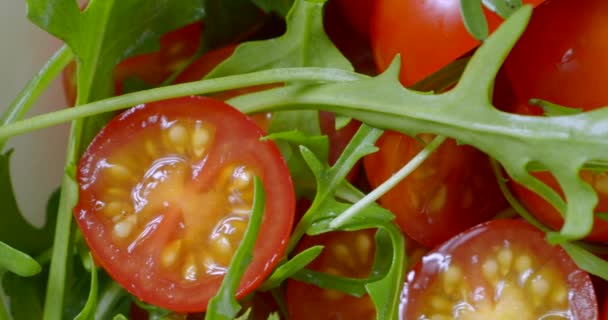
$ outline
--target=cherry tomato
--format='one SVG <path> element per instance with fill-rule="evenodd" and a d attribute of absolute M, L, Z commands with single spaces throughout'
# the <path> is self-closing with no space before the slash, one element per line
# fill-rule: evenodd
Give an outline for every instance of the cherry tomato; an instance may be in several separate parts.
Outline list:
<path fill-rule="evenodd" d="M 356 278 L 367 278 L 372 269 L 375 241 L 373 228 L 351 232 L 332 232 L 313 237 L 304 237 L 297 250 L 301 251 L 315 245 L 324 245 L 323 252 L 307 268 L 340 276 Z M 375 308 L 371 299 L 368 295 L 359 298 L 345 294 L 341 292 L 329 289 L 323 289 L 316 286 L 293 280 L 287 280 L 287 306 L 290 320 L 327 319 L 375 319 Z"/>
<path fill-rule="evenodd" d="M 115 91 L 119 93 L 123 92 L 123 84 L 125 80 L 131 77 L 136 77 L 142 80 L 151 86 L 156 86 L 160 84 L 175 72 L 181 69 L 196 53 L 200 45 L 202 27 L 201 23 L 194 23 L 166 34 L 160 38 L 160 50 L 127 58 L 116 66 L 114 71 L 115 87 Z M 65 69 L 63 75 L 63 85 L 65 94 L 69 104 L 74 105 L 76 98 L 76 63 L 71 63 Z"/>
<path fill-rule="evenodd" d="M 401 302 L 401 319 L 598 319 L 597 302 L 590 276 L 577 267 L 561 247 L 549 245 L 544 239 L 544 233 L 521 220 L 494 220 L 475 227 L 451 239 L 426 255 L 416 267 L 407 275 Z"/>
<path fill-rule="evenodd" d="M 539 98 L 561 105 L 581 108 L 586 111 L 608 105 L 608 91 L 603 87 L 608 78 L 608 42 L 604 41 L 608 34 L 608 2 L 599 0 L 585 1 L 584 6 L 576 1 L 560 0 L 551 0 L 537 7 L 527 29 L 506 60 L 504 68 L 513 88 L 514 93 L 520 102 L 516 111 L 520 114 L 533 115 L 543 115 L 541 108 L 525 104 L 530 98 Z M 511 183 L 512 190 L 529 211 L 552 228 L 559 229 L 563 223 L 562 216 L 542 198 L 524 187 L 515 183 Z M 598 192 L 599 200 L 596 212 L 608 212 L 608 173 L 602 172 L 582 171 L 581 176 Z M 608 241 L 608 222 L 596 217 L 593 230 L 587 239 L 597 241 Z M 539 172 L 534 175 L 555 189 L 561 192 L 555 180 L 549 173 Z"/>
<path fill-rule="evenodd" d="M 404 232 L 413 239 L 428 247 L 433 247 L 466 229 L 490 218 L 508 206 L 497 184 L 486 155 L 469 146 L 458 146 L 454 140 L 448 139 L 418 168 L 380 199 L 380 204 L 393 212 L 396 216 L 396 221 Z M 377 187 L 424 148 L 422 141 L 397 133 L 387 131 L 377 142 L 379 151 L 364 158 L 365 171 L 372 187 Z M 421 140 L 429 142 L 433 135 L 420 135 Z"/>
<path fill-rule="evenodd" d="M 335 0 L 338 7 L 345 17 L 347 22 L 361 35 L 366 39 L 370 39 L 370 29 L 373 10 L 376 0 Z"/>
<path fill-rule="evenodd" d="M 442 68 L 471 50 L 478 46 L 480 42 L 474 39 L 464 27 L 460 11 L 460 0 L 377 0 L 371 23 L 371 36 L 376 64 L 380 70 L 385 70 L 392 61 L 396 54 L 401 53 L 401 69 L 400 78 L 402 83 L 407 86 L 414 84 Z M 503 19 L 484 8 L 490 31 L 496 29 Z M 545 0 L 529 0 L 523 2 L 537 5 Z"/>
<path fill-rule="evenodd" d="M 282 257 L 292 226 L 295 207 L 294 191 L 287 167 L 274 142 L 259 140 L 265 133 L 246 116 L 221 101 L 202 97 L 186 97 L 137 106 L 115 117 L 93 140 L 78 165 L 79 201 L 74 210 L 74 215 L 87 242 L 97 260 L 117 282 L 142 301 L 178 312 L 204 312 L 209 300 L 217 291 L 235 250 L 240 243 L 251 213 L 254 175 L 261 179 L 266 191 L 266 205 L 259 239 L 256 243 L 254 255 L 237 292 L 237 297 L 242 297 L 259 285 Z"/>

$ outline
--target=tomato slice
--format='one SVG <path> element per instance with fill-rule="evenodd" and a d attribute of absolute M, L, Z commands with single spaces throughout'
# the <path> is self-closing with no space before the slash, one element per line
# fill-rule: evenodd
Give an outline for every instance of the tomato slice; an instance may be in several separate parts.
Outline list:
<path fill-rule="evenodd" d="M 460 146 L 450 138 L 441 146 L 418 168 L 380 199 L 380 204 L 394 213 L 399 227 L 410 237 L 428 247 L 433 247 L 466 229 L 487 220 L 508 206 L 497 184 L 486 155 L 470 146 Z M 364 158 L 365 172 L 372 187 L 377 187 L 413 158 L 424 146 L 422 142 L 411 137 L 393 132 L 385 132 L 375 145 L 379 146 L 379 151 Z M 420 135 L 421 139 L 429 143 L 433 135 Z"/>
<path fill-rule="evenodd" d="M 527 105 L 527 101 L 532 98 L 538 98 L 562 105 L 576 107 L 587 111 L 608 105 L 608 91 L 603 87 L 608 78 L 608 43 L 604 40 L 608 34 L 608 2 L 600 0 L 591 0 L 582 5 L 572 1 L 553 0 L 540 5 L 534 12 L 528 28 L 507 58 L 504 69 L 512 85 L 514 93 L 519 101 L 516 113 L 528 115 L 542 115 L 543 111 L 539 107 Z M 532 214 L 552 228 L 559 229 L 563 224 L 563 219 L 560 213 L 541 197 L 519 184 L 511 182 L 510 185 L 515 195 Z M 597 191 L 599 201 L 595 212 L 608 212 L 608 172 L 581 171 L 581 177 Z M 596 217 L 593 229 L 586 240 L 608 242 L 608 221 Z M 553 176 L 546 172 L 534 172 L 533 174 L 555 190 L 562 192 Z M 568 23 L 564 24 L 566 18 Z"/>
<path fill-rule="evenodd" d="M 401 319 L 598 319 L 598 314 L 595 292 L 589 275 L 577 267 L 561 247 L 549 245 L 544 239 L 544 234 L 522 220 L 495 220 L 477 226 L 449 240 L 423 257 L 421 261 L 407 276 L 402 297 L 401 310 Z"/>
<path fill-rule="evenodd" d="M 371 229 L 349 232 L 333 232 L 311 237 L 304 237 L 299 246 L 298 251 L 317 245 L 324 245 L 323 252 L 307 267 L 314 270 L 340 276 L 356 278 L 367 278 L 372 269 L 375 242 L 374 238 L 375 230 Z M 359 298 L 345 294 L 341 292 L 329 289 L 323 289 L 313 285 L 290 279 L 287 283 L 287 306 L 290 320 L 327 319 L 375 319 L 375 308 L 371 299 L 368 295 Z"/>
<path fill-rule="evenodd" d="M 235 250 L 238 246 L 248 223 L 253 199 L 253 176 L 259 176 L 266 190 L 266 205 L 263 220 L 252 261 L 241 282 L 236 297 L 242 297 L 260 284 L 282 257 L 291 231 L 295 207 L 294 191 L 287 167 L 274 142 L 259 140 L 265 133 L 246 116 L 221 101 L 202 97 L 186 97 L 137 106 L 116 117 L 97 135 L 86 151 L 78 165 L 79 201 L 74 210 L 74 215 L 91 250 L 99 262 L 117 282 L 141 300 L 168 309 L 181 312 L 205 311 L 208 301 L 217 291 Z"/>

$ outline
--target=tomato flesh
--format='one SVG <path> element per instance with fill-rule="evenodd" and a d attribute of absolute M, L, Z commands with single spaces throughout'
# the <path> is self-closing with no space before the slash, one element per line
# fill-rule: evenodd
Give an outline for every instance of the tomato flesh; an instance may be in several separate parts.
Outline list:
<path fill-rule="evenodd" d="M 190 97 L 151 103 L 130 109 L 113 120 L 101 131 L 88 148 L 78 166 L 79 200 L 74 213 L 86 240 L 97 259 L 114 279 L 143 301 L 175 311 L 192 312 L 205 310 L 208 301 L 216 292 L 247 226 L 253 201 L 253 176 L 259 176 L 266 190 L 266 208 L 253 259 L 245 274 L 237 294 L 240 298 L 252 290 L 270 273 L 283 254 L 290 233 L 295 207 L 293 188 L 287 168 L 274 142 L 259 140 L 265 133 L 244 115 L 222 102 L 208 98 Z"/>
<path fill-rule="evenodd" d="M 402 297 L 401 310 L 401 319 L 591 319 L 598 319 L 596 296 L 589 275 L 578 268 L 561 247 L 549 245 L 544 239 L 544 234 L 522 220 L 494 220 L 475 227 L 451 239 L 426 255 L 412 272 L 408 274 Z"/>
<path fill-rule="evenodd" d="M 368 277 L 372 267 L 374 256 L 374 230 L 368 229 L 351 232 L 333 232 L 313 237 L 305 237 L 298 247 L 300 251 L 315 245 L 324 245 L 323 252 L 307 267 L 314 270 L 340 276 L 356 278 L 363 278 Z M 321 288 L 295 280 L 287 280 L 287 302 L 289 318 L 293 320 L 306 319 L 375 319 L 375 308 L 371 299 L 368 295 L 359 298 L 334 290 Z"/>

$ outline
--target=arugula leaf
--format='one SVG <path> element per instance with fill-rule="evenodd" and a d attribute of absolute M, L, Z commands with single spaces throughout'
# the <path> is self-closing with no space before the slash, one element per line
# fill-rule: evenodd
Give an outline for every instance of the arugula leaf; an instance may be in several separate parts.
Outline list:
<path fill-rule="evenodd" d="M 313 246 L 299 253 L 294 257 L 278 266 L 274 271 L 258 289 L 264 291 L 279 287 L 283 281 L 292 276 L 298 272 L 315 259 L 317 258 L 323 249 L 323 246 Z"/>
<path fill-rule="evenodd" d="M 229 268 L 225 275 L 219 290 L 217 294 L 209 301 L 205 317 L 205 319 L 231 320 L 237 315 L 241 307 L 235 297 L 240 281 L 248 266 L 253 258 L 253 251 L 262 222 L 266 198 L 264 188 L 260 179 L 256 176 L 254 179 L 254 198 L 250 220 L 242 240 L 235 252 L 230 263 Z"/>
<path fill-rule="evenodd" d="M 579 108 L 574 108 L 561 106 L 550 102 L 539 99 L 530 99 L 529 103 L 532 105 L 536 105 L 542 108 L 544 111 L 545 116 L 553 116 L 572 115 L 577 114 L 583 112 L 583 109 Z"/>
<path fill-rule="evenodd" d="M 17 205 L 11 181 L 10 172 L 10 161 L 12 150 L 0 155 L 0 212 L 2 212 L 2 223 L 0 223 L 0 241 L 18 250 L 34 256 L 39 254 L 43 251 L 48 248 L 53 238 L 53 232 L 55 225 L 55 220 L 54 209 L 56 209 L 58 194 L 54 193 L 49 201 L 47 208 L 47 216 L 45 226 L 41 229 L 35 228 L 23 217 Z"/>
<path fill-rule="evenodd" d="M 26 254 L 11 247 L 4 243 L 0 241 L 0 269 L 3 268 L 20 276 L 26 277 L 36 275 L 41 271 L 41 265 L 32 258 Z"/>
<path fill-rule="evenodd" d="M 487 21 L 483 12 L 481 0 L 461 0 L 460 3 L 461 14 L 463 19 L 464 25 L 467 30 L 475 39 L 479 40 L 483 40 L 487 38 L 489 33 L 489 29 Z"/>
<path fill-rule="evenodd" d="M 11 273 L 2 275 L 2 284 L 5 294 L 10 298 L 9 307 L 10 314 L 14 320 L 42 319 L 44 295 L 45 279 L 44 275 L 40 274 L 36 276 L 24 278 Z"/>
<path fill-rule="evenodd" d="M 98 293 L 98 286 L 97 267 L 93 264 L 91 264 L 91 278 L 89 295 L 86 303 L 84 307 L 80 313 L 73 320 L 89 320 L 87 319 L 95 320 L 95 314 L 97 305 Z M 91 260 L 94 258 L 90 255 Z"/>

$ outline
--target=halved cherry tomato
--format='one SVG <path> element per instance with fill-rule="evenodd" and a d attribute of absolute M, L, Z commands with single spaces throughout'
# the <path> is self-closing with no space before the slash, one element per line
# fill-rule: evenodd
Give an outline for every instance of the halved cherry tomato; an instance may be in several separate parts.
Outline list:
<path fill-rule="evenodd" d="M 452 139 L 448 139 L 418 168 L 380 199 L 380 204 L 393 212 L 400 227 L 408 236 L 428 247 L 432 247 L 469 228 L 490 218 L 508 206 L 497 184 L 486 155 L 470 146 L 460 146 Z M 381 150 L 364 158 L 365 171 L 372 187 L 377 187 L 414 157 L 425 146 L 422 141 L 394 132 L 387 132 L 375 143 Z M 420 138 L 425 142 L 429 142 L 433 135 L 421 135 Z"/>
<path fill-rule="evenodd" d="M 544 233 L 521 220 L 494 220 L 475 227 L 451 239 L 426 255 L 412 272 L 408 274 L 402 296 L 401 319 L 581 319 L 592 320 L 598 318 L 597 302 L 590 276 L 577 267 L 561 247 L 549 245 L 544 239 Z"/>
<path fill-rule="evenodd" d="M 260 177 L 266 191 L 266 204 L 263 221 L 253 257 L 237 291 L 237 297 L 242 297 L 259 285 L 282 257 L 292 226 L 295 207 L 294 191 L 287 167 L 274 142 L 259 140 L 265 133 L 246 116 L 221 101 L 200 97 L 186 97 L 137 106 L 116 117 L 97 135 L 86 151 L 78 165 L 79 201 L 74 210 L 74 215 L 91 250 L 99 262 L 116 281 L 141 300 L 165 308 L 181 312 L 205 311 L 208 301 L 217 291 L 235 250 L 240 243 L 251 213 L 254 175 Z"/>
<path fill-rule="evenodd" d="M 361 278 L 367 278 L 372 269 L 375 241 L 373 228 L 351 232 L 333 232 L 311 237 L 304 237 L 297 250 L 301 251 L 315 245 L 324 245 L 323 251 L 313 262 L 308 265 L 310 269 L 344 277 Z M 375 308 L 371 299 L 368 295 L 359 298 L 329 289 L 323 289 L 313 285 L 290 279 L 287 283 L 287 306 L 290 320 L 327 319 L 375 319 Z"/>
<path fill-rule="evenodd" d="M 463 55 L 478 46 L 480 42 L 474 39 L 465 28 L 462 19 L 460 9 L 460 0 L 376 0 L 374 15 L 371 22 L 371 36 L 376 64 L 380 70 L 386 69 L 396 55 L 401 53 L 401 69 L 400 78 L 402 83 L 407 86 L 411 85 L 437 71 Z M 495 30 L 502 21 L 500 17 L 484 8 L 490 31 Z M 528 0 L 522 2 L 537 5 L 546 0 Z"/>
<path fill-rule="evenodd" d="M 123 84 L 126 78 L 136 77 L 142 80 L 151 86 L 156 86 L 160 84 L 175 72 L 181 69 L 196 53 L 199 47 L 202 34 L 202 23 L 194 23 L 163 35 L 160 39 L 160 50 L 155 52 L 134 56 L 126 59 L 117 65 L 114 71 L 115 87 L 115 91 L 119 93 L 123 92 Z M 70 105 L 74 105 L 76 98 L 76 63 L 70 63 L 63 72 L 63 86 L 66 97 Z"/>
<path fill-rule="evenodd" d="M 534 12 L 528 28 L 507 58 L 504 68 L 507 75 L 512 84 L 513 90 L 520 103 L 516 111 L 520 114 L 533 115 L 543 115 L 542 109 L 526 104 L 530 98 L 538 98 L 562 105 L 580 108 L 587 111 L 608 105 L 608 92 L 604 85 L 608 79 L 608 44 L 605 40 L 608 36 L 608 1 L 592 0 L 581 3 L 565 0 L 553 0 L 540 5 Z M 530 212 L 552 228 L 559 229 L 563 223 L 563 218 L 553 207 L 535 193 L 516 183 L 511 183 L 512 189 L 518 198 Z M 608 212 L 608 172 L 582 171 L 581 176 L 598 192 L 599 200 L 596 212 Z M 586 239 L 597 241 L 608 241 L 608 221 L 595 218 L 593 231 Z M 533 174 L 556 190 L 560 190 L 556 181 L 549 173 L 539 172 Z"/>

